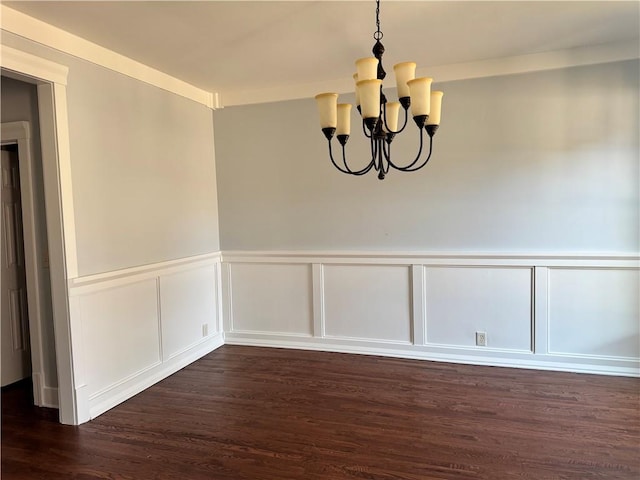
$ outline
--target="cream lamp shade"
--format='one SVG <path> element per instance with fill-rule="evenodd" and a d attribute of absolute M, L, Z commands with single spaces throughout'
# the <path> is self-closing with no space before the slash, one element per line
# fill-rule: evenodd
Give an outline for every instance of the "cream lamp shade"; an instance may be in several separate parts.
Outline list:
<path fill-rule="evenodd" d="M 336 128 L 337 124 L 337 102 L 338 94 L 334 93 L 322 93 L 315 96 L 319 114 L 321 128 Z"/>
<path fill-rule="evenodd" d="M 433 78 L 421 77 L 409 81 L 408 83 L 411 100 L 411 112 L 414 117 L 424 115 L 429 115 L 430 111 L 430 90 Z"/>
<path fill-rule="evenodd" d="M 360 80 L 357 84 L 360 94 L 362 114 L 362 118 L 377 118 L 380 114 L 380 89 L 381 91 L 382 80 L 374 79 L 369 80 Z"/>
<path fill-rule="evenodd" d="M 409 89 L 407 82 L 414 79 L 415 75 L 416 63 L 414 62 L 404 62 L 397 64 L 393 67 L 396 79 L 397 92 L 398 98 L 410 97 Z"/>

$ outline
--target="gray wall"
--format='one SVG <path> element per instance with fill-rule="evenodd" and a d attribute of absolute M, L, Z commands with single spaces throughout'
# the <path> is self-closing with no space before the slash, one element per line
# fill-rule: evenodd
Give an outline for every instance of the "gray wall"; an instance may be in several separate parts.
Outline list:
<path fill-rule="evenodd" d="M 214 112 L 220 215 L 221 246 L 223 250 L 282 250 L 297 249 L 461 251 L 542 253 L 547 252 L 637 252 L 639 243 L 638 60 L 630 61 L 525 74 L 444 83 L 436 86 L 445 91 L 442 125 L 435 139 L 435 153 L 430 163 L 418 173 L 391 172 L 382 183 L 373 175 L 357 178 L 338 173 L 329 162 L 324 138 L 319 127 L 313 99 L 227 108 Z M 396 146 L 394 161 L 412 158 L 418 141 L 412 123 Z M 367 145 L 356 127 L 349 144 L 350 158 L 365 160 Z"/>
<path fill-rule="evenodd" d="M 67 91 L 72 172 L 79 275 L 85 275 L 219 251 L 216 183 L 211 110 L 200 104 L 107 69 L 10 34 L 3 32 L 2 44 L 69 66 Z"/>
<path fill-rule="evenodd" d="M 37 90 L 35 85 L 22 82 L 2 76 L 0 83 L 1 98 L 0 111 L 2 123 L 20 121 L 27 121 L 30 125 L 32 161 L 32 179 L 33 187 L 36 235 L 39 251 L 47 251 L 47 234 L 44 201 L 44 192 L 40 143 L 40 137 Z M 41 294 L 42 332 L 44 373 L 44 382 L 47 387 L 57 388 L 57 378 L 52 306 L 48 266 L 39 259 L 38 272 L 40 276 Z"/>

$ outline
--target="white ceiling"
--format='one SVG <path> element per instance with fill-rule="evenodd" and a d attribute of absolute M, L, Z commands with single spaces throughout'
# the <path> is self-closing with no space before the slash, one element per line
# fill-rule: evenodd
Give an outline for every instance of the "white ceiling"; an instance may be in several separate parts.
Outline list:
<path fill-rule="evenodd" d="M 222 97 L 266 89 L 327 82 L 352 75 L 355 59 L 370 55 L 375 27 L 375 1 L 123 1 L 2 1 L 3 4 L 211 92 L 219 92 Z M 384 63 L 389 73 L 394 62 L 414 60 L 422 67 L 447 65 L 622 42 L 639 42 L 640 3 L 636 1 L 527 1 L 404 1 L 382 0 L 380 17 L 386 51 Z"/>

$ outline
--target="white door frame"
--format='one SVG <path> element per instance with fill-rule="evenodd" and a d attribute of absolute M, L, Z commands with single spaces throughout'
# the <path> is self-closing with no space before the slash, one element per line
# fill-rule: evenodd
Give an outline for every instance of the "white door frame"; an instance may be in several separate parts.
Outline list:
<path fill-rule="evenodd" d="M 2 45 L 0 55 L 0 67 L 8 73 L 13 72 L 18 79 L 37 85 L 47 226 L 52 300 L 58 380 L 58 401 L 60 422 L 67 424 L 80 424 L 89 419 L 86 395 L 76 378 L 79 347 L 79 327 L 72 328 L 69 310 L 68 280 L 77 277 L 77 260 L 70 157 L 66 91 L 68 68 L 45 59 Z"/>
<path fill-rule="evenodd" d="M 57 393 L 55 398 L 50 398 L 50 391 L 45 392 L 44 375 L 45 369 L 42 337 L 43 321 L 41 307 L 41 278 L 39 270 L 43 256 L 37 241 L 36 228 L 35 201 L 33 179 L 33 168 L 30 138 L 30 124 L 25 121 L 2 123 L 0 130 L 1 145 L 17 144 L 20 178 L 20 188 L 22 207 L 23 239 L 24 244 L 28 310 L 34 403 L 38 406 L 58 406 Z M 0 243 L 4 240 L 0 236 Z"/>

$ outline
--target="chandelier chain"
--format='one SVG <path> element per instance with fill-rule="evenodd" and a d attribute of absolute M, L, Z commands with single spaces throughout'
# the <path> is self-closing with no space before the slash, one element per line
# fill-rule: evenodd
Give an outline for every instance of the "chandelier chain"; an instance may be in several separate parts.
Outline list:
<path fill-rule="evenodd" d="M 376 0 L 376 27 L 377 29 L 373 36 L 374 39 L 378 41 L 382 39 L 383 38 L 383 34 L 381 30 L 380 29 L 380 22 L 379 18 L 380 8 L 380 0 Z"/>

